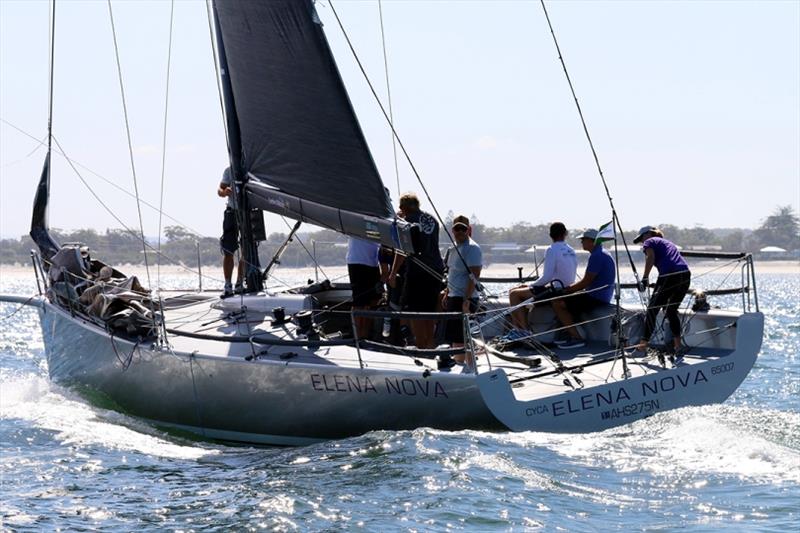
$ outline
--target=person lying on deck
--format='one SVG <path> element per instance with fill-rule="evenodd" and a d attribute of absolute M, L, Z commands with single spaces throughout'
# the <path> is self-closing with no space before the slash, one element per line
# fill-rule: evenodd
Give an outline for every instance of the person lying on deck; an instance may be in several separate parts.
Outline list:
<path fill-rule="evenodd" d="M 596 242 L 598 232 L 592 228 L 584 232 L 580 237 L 582 248 L 590 254 L 585 273 L 581 280 L 565 288 L 563 293 L 566 297 L 552 300 L 552 307 L 561 324 L 566 328 L 569 338 L 562 340 L 557 340 L 556 344 L 565 349 L 582 347 L 586 344 L 574 324 L 574 317 L 579 316 L 600 306 L 607 305 L 612 300 L 616 273 L 616 266 L 610 253 L 602 248 L 602 244 Z"/>

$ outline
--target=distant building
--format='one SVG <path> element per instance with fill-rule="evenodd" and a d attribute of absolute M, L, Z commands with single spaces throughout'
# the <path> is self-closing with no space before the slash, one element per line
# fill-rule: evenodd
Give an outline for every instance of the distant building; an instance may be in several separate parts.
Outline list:
<path fill-rule="evenodd" d="M 693 245 L 688 247 L 690 250 L 701 251 L 722 251 L 723 247 L 720 245 Z"/>

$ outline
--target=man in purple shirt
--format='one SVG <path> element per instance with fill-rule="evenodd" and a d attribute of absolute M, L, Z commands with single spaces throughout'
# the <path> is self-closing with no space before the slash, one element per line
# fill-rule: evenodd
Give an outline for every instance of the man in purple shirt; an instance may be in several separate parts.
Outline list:
<path fill-rule="evenodd" d="M 647 285 L 651 269 L 655 266 L 659 274 L 654 290 L 647 307 L 644 334 L 636 350 L 645 351 L 655 327 L 655 320 L 659 310 L 664 309 L 673 338 L 673 344 L 676 352 L 681 350 L 681 326 L 678 309 L 689 288 L 691 275 L 688 265 L 675 244 L 664 238 L 663 233 L 655 226 L 646 226 L 641 228 L 638 235 L 633 242 L 638 243 L 643 242 L 643 248 L 646 258 L 642 281 L 643 287 Z"/>

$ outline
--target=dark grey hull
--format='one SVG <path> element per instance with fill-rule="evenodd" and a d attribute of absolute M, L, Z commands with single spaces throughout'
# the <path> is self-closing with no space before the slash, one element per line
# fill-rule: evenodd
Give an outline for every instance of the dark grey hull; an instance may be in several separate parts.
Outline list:
<path fill-rule="evenodd" d="M 294 445 L 357 435 L 380 429 L 400 430 L 427 427 L 449 430 L 472 429 L 500 430 L 505 428 L 490 412 L 482 400 L 474 374 L 436 374 L 424 378 L 422 369 L 416 372 L 349 368 L 326 364 L 317 365 L 222 356 L 171 352 L 114 338 L 98 327 L 45 303 L 40 312 L 50 376 L 52 380 L 62 385 L 90 391 L 113 402 L 114 408 L 161 425 L 177 427 L 210 439 L 266 444 Z"/>

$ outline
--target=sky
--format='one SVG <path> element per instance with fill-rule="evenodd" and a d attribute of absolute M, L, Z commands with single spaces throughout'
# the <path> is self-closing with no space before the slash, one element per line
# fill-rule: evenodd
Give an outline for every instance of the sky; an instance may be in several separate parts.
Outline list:
<path fill-rule="evenodd" d="M 623 228 L 630 230 L 649 224 L 755 228 L 781 204 L 800 210 L 800 1 L 548 1 L 548 10 Z M 569 228 L 597 227 L 611 219 L 611 210 L 538 1 L 382 1 L 394 124 L 438 211 L 467 214 L 490 226 L 563 220 Z M 204 1 L 175 1 L 168 108 L 165 103 L 170 17 L 170 1 L 112 1 L 140 198 L 156 206 L 161 202 L 162 142 L 167 118 L 164 176 L 162 227 L 178 223 L 203 235 L 219 235 L 224 202 L 215 194 L 227 156 Z M 130 228 L 139 228 L 135 199 L 122 191 L 135 191 L 107 2 L 61 0 L 57 3 L 53 129 L 55 137 L 100 201 Z M 17 237 L 28 232 L 33 196 L 44 158 L 48 104 L 48 1 L 0 1 L 0 236 Z M 389 129 L 339 30 L 328 0 L 318 0 L 317 9 L 373 156 L 394 200 L 399 196 Z M 61 229 L 120 227 L 59 154 L 53 159 L 50 225 Z M 338 0 L 333 3 L 372 82 L 385 102 L 386 86 L 377 0 Z M 423 192 L 408 163 L 399 159 L 399 191 Z M 158 234 L 158 212 L 142 205 L 145 235 Z M 287 232 L 287 223 L 269 214 L 267 232 Z"/>

